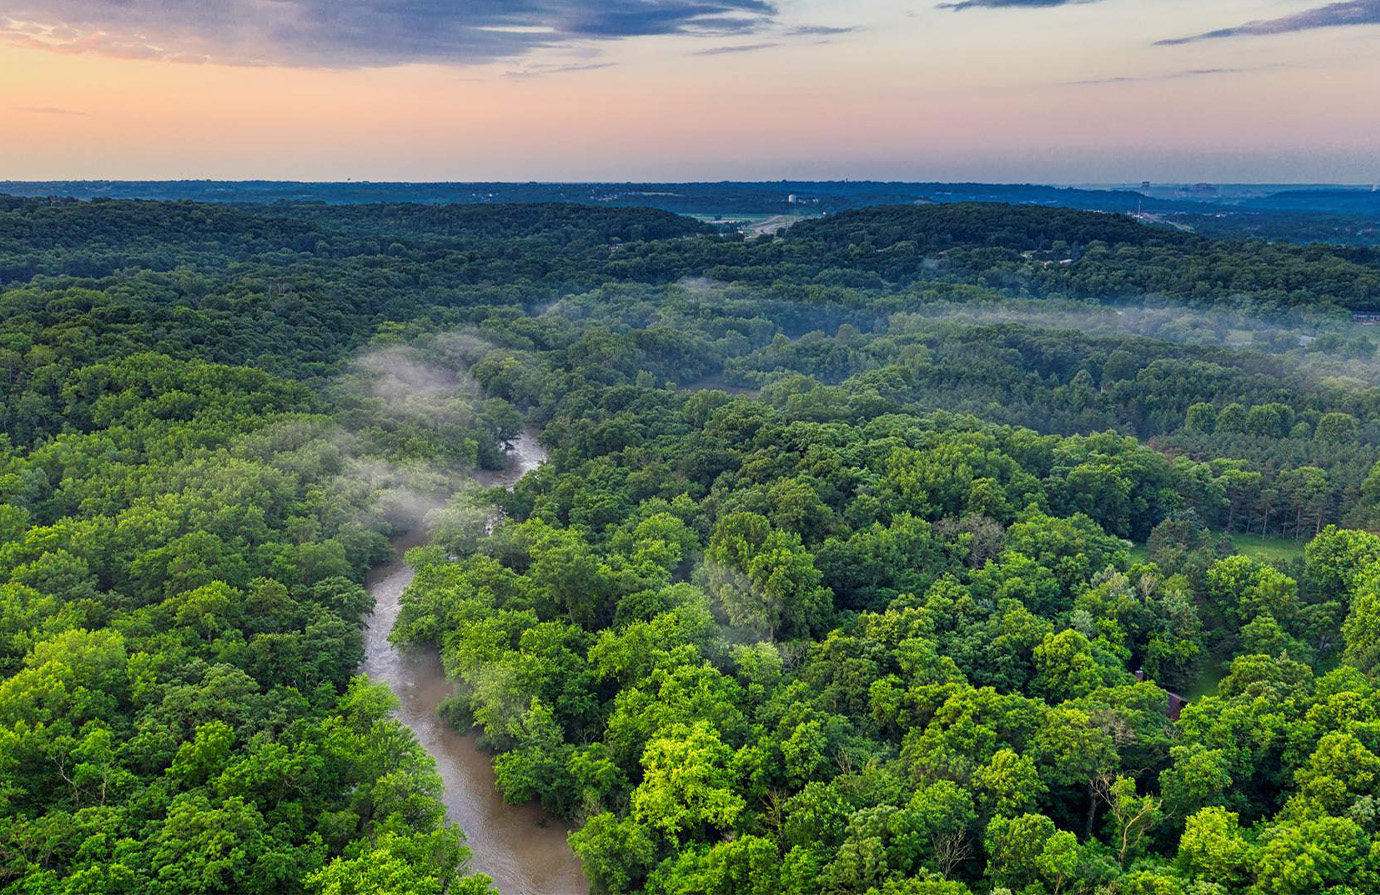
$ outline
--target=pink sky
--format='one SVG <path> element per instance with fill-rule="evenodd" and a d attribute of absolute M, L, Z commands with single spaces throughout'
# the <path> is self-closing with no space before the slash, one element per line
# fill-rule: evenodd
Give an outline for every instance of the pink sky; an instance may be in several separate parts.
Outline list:
<path fill-rule="evenodd" d="M 8 0 L 0 16 L 0 179 L 153 178 L 448 180 L 636 180 L 828 178 L 1081 182 L 1157 180 L 1373 182 L 1380 175 L 1380 0 L 1330 4 L 1284 0 L 1125 0 L 1057 4 L 1057 0 L 980 0 L 996 8 L 947 9 L 890 2 L 711 0 L 537 0 L 526 18 L 515 19 L 495 0 L 435 22 L 378 18 L 367 0 L 351 0 L 371 15 L 357 23 L 319 22 L 318 0 L 292 0 L 272 7 L 293 10 L 290 23 L 262 22 L 262 0 L 229 0 L 211 21 L 193 0 L 133 0 L 123 7 L 96 0 Z"/>

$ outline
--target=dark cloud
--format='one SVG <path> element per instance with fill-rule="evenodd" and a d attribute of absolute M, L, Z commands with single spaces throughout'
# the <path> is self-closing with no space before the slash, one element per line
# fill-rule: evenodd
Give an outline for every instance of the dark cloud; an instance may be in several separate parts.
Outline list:
<path fill-rule="evenodd" d="M 1139 76 L 1119 76 L 1073 81 L 1067 83 L 1071 86 L 1119 84 L 1171 80 L 1207 76 L 1242 73 L 1247 69 L 1235 68 L 1202 68 Z"/>
<path fill-rule="evenodd" d="M 940 3 L 937 8 L 959 11 L 975 8 L 1046 8 L 1095 2 L 1100 0 L 959 0 L 959 2 Z"/>
<path fill-rule="evenodd" d="M 719 46 L 697 51 L 692 55 L 703 56 L 712 56 L 751 52 L 775 47 L 779 45 L 773 41 L 753 44 L 743 45 L 731 45 Z"/>
<path fill-rule="evenodd" d="M 0 14 L 0 40 L 64 52 L 228 63 L 350 68 L 419 63 L 479 63 L 518 56 L 538 48 L 643 36 L 679 34 L 718 36 L 752 33 L 769 25 L 777 11 L 771 0 L 271 0 L 116 0 L 8 0 Z"/>
<path fill-rule="evenodd" d="M 1275 35 L 1331 27 L 1380 24 L 1380 0 L 1347 0 L 1291 15 L 1273 19 L 1249 22 L 1240 26 L 1215 30 L 1195 35 L 1158 41 L 1158 46 L 1174 46 L 1206 40 L 1256 35 Z"/>

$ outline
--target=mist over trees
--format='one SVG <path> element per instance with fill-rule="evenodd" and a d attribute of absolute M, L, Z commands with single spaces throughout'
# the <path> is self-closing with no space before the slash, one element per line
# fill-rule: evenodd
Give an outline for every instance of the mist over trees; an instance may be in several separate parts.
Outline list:
<path fill-rule="evenodd" d="M 1380 257 L 1370 250 L 1213 240 L 1087 212 L 994 205 L 875 208 L 799 224 L 775 236 L 745 238 L 661 211 L 567 206 L 251 206 L 0 199 L 0 890 L 8 892 L 483 892 L 460 831 L 446 824 L 433 762 L 392 714 L 391 694 L 358 675 L 367 571 L 390 555 L 386 537 L 431 519 L 393 639 L 436 649 L 456 687 L 447 720 L 479 728 L 506 798 L 575 822 L 571 844 L 597 892 L 722 893 L 1359 893 L 1380 889 L 1376 775 L 1380 770 L 1380 402 L 1373 336 L 1350 312 L 1380 310 Z M 525 426 L 537 426 L 552 459 L 508 491 L 467 485 Z"/>

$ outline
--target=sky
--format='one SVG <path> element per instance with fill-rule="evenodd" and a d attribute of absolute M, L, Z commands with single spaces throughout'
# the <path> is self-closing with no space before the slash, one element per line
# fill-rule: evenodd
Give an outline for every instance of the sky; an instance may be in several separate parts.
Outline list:
<path fill-rule="evenodd" d="M 1175 182 L 1370 183 L 1380 179 L 1380 0 L 927 0 L 68 0 L 0 0 L 0 179 L 225 179 L 461 181 L 860 179 L 1073 183 Z"/>

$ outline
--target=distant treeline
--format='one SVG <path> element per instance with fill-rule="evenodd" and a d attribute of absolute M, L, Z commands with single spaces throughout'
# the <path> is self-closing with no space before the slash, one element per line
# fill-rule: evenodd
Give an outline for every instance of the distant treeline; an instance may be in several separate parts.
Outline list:
<path fill-rule="evenodd" d="M 1380 240 L 1375 228 L 1380 219 L 1380 194 L 1360 188 L 1296 188 L 1264 186 L 1247 191 L 1195 192 L 1188 199 L 1159 188 L 1149 190 L 1080 188 L 1025 184 L 847 181 L 799 181 L 675 183 L 312 183 L 265 181 L 0 181 L 0 193 L 18 196 L 171 200 L 249 204 L 453 204 L 574 203 L 618 207 L 650 207 L 686 214 L 729 217 L 748 215 L 820 215 L 878 205 L 993 202 L 1121 213 L 1145 212 L 1208 235 L 1308 243 L 1321 242 L 1375 246 Z"/>
<path fill-rule="evenodd" d="M 1125 304 L 1162 297 L 1200 307 L 1229 306 L 1271 315 L 1295 308 L 1319 312 L 1380 309 L 1380 250 L 1213 240 L 1164 228 L 1147 228 L 1119 215 L 993 204 L 882 206 L 803 222 L 774 239 L 742 239 L 657 210 L 588 209 L 566 205 L 512 205 L 482 212 L 472 207 L 278 205 L 268 209 L 184 203 L 44 201 L 0 198 L 0 283 L 23 282 L 43 273 L 93 278 L 124 270 L 170 270 L 182 265 L 217 266 L 251 260 L 285 272 L 305 261 L 331 259 L 439 287 L 524 284 L 561 293 L 613 281 L 664 283 L 699 275 L 730 282 L 831 286 L 880 291 L 924 281 L 970 282 L 1018 297 L 1068 296 Z"/>

